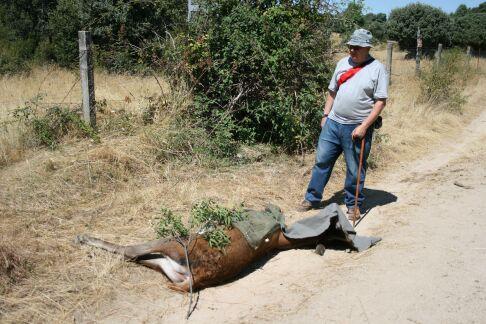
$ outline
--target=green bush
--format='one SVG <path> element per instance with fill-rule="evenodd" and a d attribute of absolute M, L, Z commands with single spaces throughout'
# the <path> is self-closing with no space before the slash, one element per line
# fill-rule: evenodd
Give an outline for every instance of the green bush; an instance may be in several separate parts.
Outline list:
<path fill-rule="evenodd" d="M 459 49 L 444 51 L 440 66 L 433 65 L 429 71 L 424 71 L 421 75 L 421 86 L 420 101 L 434 104 L 447 103 L 447 107 L 452 111 L 459 111 L 465 100 L 461 93 L 465 85 L 466 77 L 468 70 L 463 53 Z"/>
<path fill-rule="evenodd" d="M 233 0 L 218 0 L 204 3 L 205 10 L 198 15 L 192 26 L 189 40 L 185 47 L 185 67 L 194 90 L 194 110 L 190 115 L 203 124 L 210 134 L 221 134 L 248 143 L 262 142 L 278 144 L 290 151 L 302 150 L 313 145 L 319 131 L 318 122 L 322 113 L 325 89 L 331 73 L 330 59 L 328 55 L 331 20 L 317 9 L 304 2 L 294 5 L 288 3 L 280 5 L 268 2 L 253 2 Z"/>
<path fill-rule="evenodd" d="M 166 32 L 173 32 L 185 29 L 186 10 L 187 2 L 179 0 L 174 1 L 164 0 L 130 1 L 126 0 L 113 1 L 95 0 L 86 0 L 82 2 L 75 0 L 59 0 L 57 6 L 49 16 L 49 29 L 54 45 L 55 61 L 64 66 L 76 65 L 78 53 L 77 30 L 88 30 L 92 32 L 93 40 L 95 47 L 96 62 L 114 72 L 131 71 L 142 71 L 146 66 L 155 65 L 157 58 L 162 53 L 154 52 L 154 48 L 160 51 L 161 47 L 154 47 L 152 43 L 157 43 Z"/>
<path fill-rule="evenodd" d="M 29 69 L 28 61 L 32 58 L 32 53 L 35 49 L 35 44 L 32 39 L 17 40 L 13 38 L 8 29 L 0 24 L 0 75 L 5 74 L 11 74 L 26 71 Z"/>
<path fill-rule="evenodd" d="M 37 102 L 33 101 L 26 104 L 26 106 L 18 108 L 13 112 L 13 116 L 17 121 L 25 124 L 29 129 L 27 141 L 34 146 L 45 146 L 51 149 L 55 149 L 58 145 L 61 139 L 66 135 L 88 137 L 99 142 L 99 138 L 95 131 L 81 119 L 79 115 L 69 109 L 70 108 L 56 106 L 48 108 L 44 114 L 40 114 L 37 108 Z"/>
<path fill-rule="evenodd" d="M 414 3 L 401 8 L 395 9 L 391 11 L 387 24 L 387 32 L 390 39 L 397 41 L 401 49 L 406 50 L 411 50 L 416 47 L 417 29 L 420 28 L 425 48 L 436 48 L 439 42 L 448 47 L 451 43 L 450 35 L 452 28 L 451 20 L 449 16 L 440 9 L 421 3 Z"/>

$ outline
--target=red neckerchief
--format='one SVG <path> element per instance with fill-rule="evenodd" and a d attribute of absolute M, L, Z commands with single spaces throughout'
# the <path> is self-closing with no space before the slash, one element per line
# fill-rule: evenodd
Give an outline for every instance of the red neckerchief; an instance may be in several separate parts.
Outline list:
<path fill-rule="evenodd" d="M 350 79 L 362 69 L 367 65 L 374 61 L 374 58 L 371 58 L 363 63 L 352 68 L 343 73 L 339 78 L 337 84 L 339 89 L 340 86 L 344 83 Z"/>

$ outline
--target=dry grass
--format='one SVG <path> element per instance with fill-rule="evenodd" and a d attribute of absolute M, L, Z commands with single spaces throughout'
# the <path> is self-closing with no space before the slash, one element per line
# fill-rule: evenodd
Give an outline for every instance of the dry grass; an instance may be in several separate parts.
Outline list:
<path fill-rule="evenodd" d="M 18 283 L 28 275 L 29 269 L 29 264 L 28 260 L 25 256 L 21 254 L 24 251 L 19 251 L 19 247 L 14 247 L 11 242 L 0 242 L 0 294 L 6 294 L 11 286 Z"/>
<path fill-rule="evenodd" d="M 164 300 L 175 299 L 182 305 L 187 302 L 186 297 L 163 289 L 164 279 L 157 273 L 123 262 L 118 258 L 102 252 L 76 246 L 72 243 L 75 235 L 86 232 L 110 240 L 127 244 L 151 239 L 155 236 L 150 224 L 160 207 L 164 206 L 186 214 L 194 202 L 210 198 L 230 207 L 243 201 L 249 207 L 259 208 L 270 202 L 282 206 L 289 223 L 303 216 L 294 211 L 295 204 L 301 200 L 308 180 L 314 157 L 309 154 L 301 164 L 301 158 L 267 154 L 263 161 L 245 165 L 211 169 L 172 162 L 158 163 L 141 127 L 137 126 L 132 133 L 108 132 L 99 145 L 84 139 L 71 139 L 55 151 L 22 149 L 21 157 L 11 159 L 0 172 L 0 212 L 2 224 L 0 236 L 11 243 L 9 260 L 16 260 L 17 255 L 28 259 L 29 271 L 20 273 L 19 280 L 9 283 L 8 293 L 0 296 L 0 318 L 2 322 L 33 322 L 96 321 L 106 319 L 131 320 L 116 317 L 118 309 L 130 304 L 130 308 L 144 310 L 144 303 L 157 303 L 161 318 L 168 312 L 179 312 L 165 307 Z M 484 74 L 477 76 L 466 94 L 471 100 L 461 115 L 441 111 L 434 107 L 416 104 L 420 85 L 414 77 L 414 61 L 403 60 L 403 53 L 396 53 L 394 60 L 393 83 L 380 137 L 379 154 L 377 163 L 391 168 L 397 161 L 412 160 L 427 151 L 441 136 L 450 135 L 479 110 Z M 59 69 L 46 68 L 34 71 L 32 75 L 2 79 L 2 101 L 15 101 L 13 105 L 2 105 L 3 112 L 34 96 L 42 87 L 46 103 L 62 100 L 75 80 L 75 75 Z M 154 78 L 136 78 L 100 74 L 96 76 L 100 88 L 96 97 L 114 100 L 103 118 L 113 119 L 118 111 L 128 111 L 138 116 L 146 105 L 144 98 L 161 92 Z M 164 113 L 160 113 L 157 125 L 163 128 L 171 119 L 166 117 L 186 104 L 187 98 L 176 93 L 166 93 L 171 99 Z M 326 191 L 326 199 L 341 188 L 344 174 L 342 162 L 337 168 Z M 65 101 L 75 101 L 78 96 L 73 89 Z M 10 148 L 15 149 L 21 141 L 15 142 L 12 128 Z M 12 157 L 15 153 L 5 152 L 3 142 L 1 154 Z M 370 173 L 371 182 L 383 170 Z M 376 56 L 381 60 L 385 52 L 378 50 Z"/>
<path fill-rule="evenodd" d="M 35 68 L 31 73 L 14 76 L 0 77 L 0 118 L 4 117 L 8 112 L 39 95 L 45 97 L 43 104 L 50 105 L 59 103 L 76 104 L 81 104 L 81 91 L 79 83 L 79 74 L 77 70 L 69 71 L 53 66 Z M 125 75 L 115 75 L 102 72 L 95 72 L 95 92 L 97 101 L 106 100 L 110 108 L 124 109 L 128 111 L 138 112 L 145 106 L 147 98 L 157 96 L 163 91 L 168 92 L 168 86 L 164 81 L 164 76 L 156 76 L 160 83 L 160 87 L 155 77 L 140 77 Z"/>

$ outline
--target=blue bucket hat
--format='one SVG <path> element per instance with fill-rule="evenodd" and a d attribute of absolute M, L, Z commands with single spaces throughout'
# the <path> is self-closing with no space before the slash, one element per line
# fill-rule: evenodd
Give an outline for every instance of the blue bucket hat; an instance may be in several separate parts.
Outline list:
<path fill-rule="evenodd" d="M 351 36 L 350 40 L 347 43 L 347 45 L 365 47 L 373 47 L 371 43 L 372 39 L 372 35 L 370 31 L 363 29 L 356 29 Z"/>

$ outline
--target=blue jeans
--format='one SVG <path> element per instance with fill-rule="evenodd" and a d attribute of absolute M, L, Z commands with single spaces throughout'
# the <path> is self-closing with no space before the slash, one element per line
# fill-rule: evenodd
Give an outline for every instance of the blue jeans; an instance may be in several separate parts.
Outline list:
<path fill-rule="evenodd" d="M 312 176 L 306 192 L 305 199 L 316 206 L 320 205 L 323 195 L 323 191 L 329 179 L 336 160 L 343 151 L 344 153 L 347 169 L 344 187 L 345 195 L 344 203 L 349 208 L 354 206 L 357 176 L 359 165 L 359 158 L 361 146 L 361 139 L 353 140 L 351 134 L 359 124 L 348 125 L 339 123 L 328 118 L 320 134 L 317 148 L 316 159 L 312 172 Z M 367 166 L 366 162 L 370 152 L 372 139 L 373 126 L 370 126 L 365 137 L 363 164 L 361 172 L 358 199 L 358 206 L 362 205 L 364 198 L 362 191 L 365 179 Z"/>

